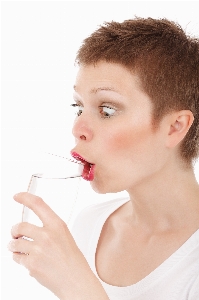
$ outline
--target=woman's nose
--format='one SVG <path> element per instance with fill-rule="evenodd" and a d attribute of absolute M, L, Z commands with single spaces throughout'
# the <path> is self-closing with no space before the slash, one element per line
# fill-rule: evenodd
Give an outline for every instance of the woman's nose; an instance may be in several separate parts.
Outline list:
<path fill-rule="evenodd" d="M 76 139 L 81 140 L 89 141 L 91 140 L 93 136 L 93 132 L 91 128 L 86 121 L 87 120 L 82 120 L 81 117 L 78 117 L 78 118 L 75 122 L 73 126 L 72 133 Z"/>

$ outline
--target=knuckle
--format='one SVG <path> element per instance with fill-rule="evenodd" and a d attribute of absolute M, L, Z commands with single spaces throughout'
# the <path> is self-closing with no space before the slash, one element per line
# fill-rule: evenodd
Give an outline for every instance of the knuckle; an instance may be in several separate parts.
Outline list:
<path fill-rule="evenodd" d="M 48 247 L 51 243 L 52 239 L 51 234 L 51 232 L 46 230 L 42 232 L 42 243 L 44 247 Z"/>
<path fill-rule="evenodd" d="M 34 195 L 33 201 L 35 204 L 40 205 L 43 201 L 43 199 L 41 197 L 37 196 Z"/>
<path fill-rule="evenodd" d="M 65 230 L 66 226 L 66 224 L 61 218 L 57 218 L 55 223 L 53 224 L 55 229 L 58 229 L 59 231 L 62 230 L 60 231 Z"/>
<path fill-rule="evenodd" d="M 22 233 L 27 225 L 27 222 L 22 222 L 17 225 L 17 229 L 19 234 Z"/>
<path fill-rule="evenodd" d="M 27 193 L 28 195 L 27 202 L 27 206 L 31 209 L 36 206 L 40 206 L 43 201 L 41 197 L 31 194 Z"/>
<path fill-rule="evenodd" d="M 11 235 L 13 236 L 17 236 L 19 233 L 19 231 L 21 223 L 17 223 L 19 224 L 14 224 L 16 225 L 12 226 L 11 231 Z"/>
<path fill-rule="evenodd" d="M 29 274 L 31 277 L 35 277 L 35 273 L 31 270 L 29 268 Z"/>

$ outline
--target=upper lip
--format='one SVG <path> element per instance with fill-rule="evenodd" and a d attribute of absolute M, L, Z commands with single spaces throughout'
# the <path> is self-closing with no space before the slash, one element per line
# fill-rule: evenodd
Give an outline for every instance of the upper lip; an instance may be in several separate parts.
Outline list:
<path fill-rule="evenodd" d="M 72 157 L 79 161 L 83 162 L 81 163 L 86 163 L 86 162 L 92 165 L 94 164 L 88 161 L 83 157 L 81 155 L 74 151 L 71 151 L 71 153 Z"/>

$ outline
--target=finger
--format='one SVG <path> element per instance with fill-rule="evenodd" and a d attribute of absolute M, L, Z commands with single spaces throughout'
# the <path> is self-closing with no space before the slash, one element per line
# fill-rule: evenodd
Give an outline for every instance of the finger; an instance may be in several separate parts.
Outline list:
<path fill-rule="evenodd" d="M 13 260 L 17 263 L 26 267 L 27 265 L 27 261 L 29 257 L 30 256 L 22 253 L 13 253 Z"/>
<path fill-rule="evenodd" d="M 15 239 L 11 240 L 9 244 L 8 243 L 8 247 L 9 251 L 10 251 L 14 253 L 19 253 L 30 254 L 33 244 L 33 242 L 22 238 L 18 238 L 20 239 Z"/>
<path fill-rule="evenodd" d="M 39 218 L 42 222 L 44 226 L 48 226 L 50 227 L 61 220 L 49 206 L 39 197 L 29 193 L 25 192 L 21 193 L 20 193 L 14 196 L 14 200 L 21 204 L 25 205 L 26 206 L 32 210 Z"/>
<path fill-rule="evenodd" d="M 41 231 L 41 227 L 39 227 L 35 225 L 25 222 L 21 222 L 23 223 L 19 223 L 13 226 L 11 230 L 11 235 L 13 239 L 17 239 L 25 236 L 26 237 L 31 239 L 36 240 L 39 235 L 40 231 Z"/>

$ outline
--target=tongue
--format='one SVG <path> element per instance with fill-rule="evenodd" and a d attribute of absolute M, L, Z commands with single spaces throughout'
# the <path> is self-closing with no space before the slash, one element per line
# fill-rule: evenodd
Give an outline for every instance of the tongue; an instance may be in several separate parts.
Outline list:
<path fill-rule="evenodd" d="M 92 181 L 94 178 L 94 165 L 91 164 L 87 162 L 85 162 L 84 165 L 83 173 L 82 174 L 83 179 L 87 180 L 88 181 Z"/>

